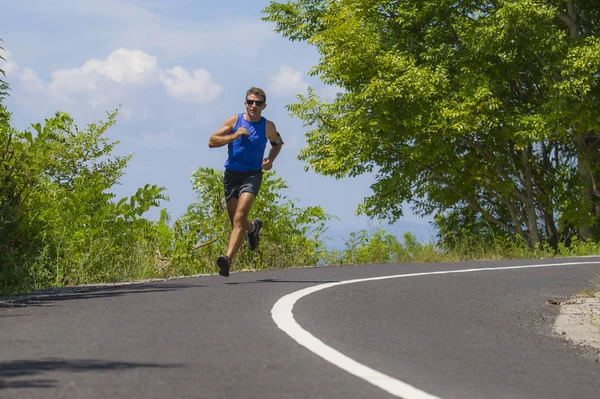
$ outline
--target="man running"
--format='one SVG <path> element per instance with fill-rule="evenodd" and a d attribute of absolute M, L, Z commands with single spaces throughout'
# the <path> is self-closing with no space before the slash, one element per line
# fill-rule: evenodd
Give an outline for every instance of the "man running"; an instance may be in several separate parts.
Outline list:
<path fill-rule="evenodd" d="M 276 157 L 279 153 L 283 142 L 273 122 L 262 117 L 262 112 L 266 107 L 266 93 L 261 89 L 254 87 L 247 90 L 245 104 L 246 112 L 229 117 L 220 129 L 211 136 L 208 144 L 211 149 L 228 145 L 228 158 L 225 163 L 224 182 L 225 199 L 232 228 L 226 254 L 217 258 L 217 265 L 221 276 L 229 277 L 232 261 L 246 237 L 250 250 L 255 250 L 259 242 L 259 234 L 262 227 L 262 219 L 255 219 L 251 222 L 247 219 L 252 205 L 258 193 L 262 182 L 262 170 L 270 170 Z M 263 158 L 267 140 L 270 141 L 271 147 L 267 158 Z"/>

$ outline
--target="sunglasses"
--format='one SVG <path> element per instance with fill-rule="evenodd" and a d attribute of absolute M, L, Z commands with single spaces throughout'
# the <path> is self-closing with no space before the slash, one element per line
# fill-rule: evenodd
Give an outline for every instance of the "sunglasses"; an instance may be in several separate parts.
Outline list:
<path fill-rule="evenodd" d="M 256 106 L 260 107 L 264 105 L 265 103 L 264 101 L 246 100 L 246 104 L 250 106 L 256 104 Z"/>

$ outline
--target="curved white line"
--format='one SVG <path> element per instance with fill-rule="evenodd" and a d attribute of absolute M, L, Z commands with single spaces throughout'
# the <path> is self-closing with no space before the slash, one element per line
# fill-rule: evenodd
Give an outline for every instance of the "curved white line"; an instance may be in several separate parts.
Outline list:
<path fill-rule="evenodd" d="M 312 293 L 336 286 L 363 282 L 397 278 L 403 278 L 432 275 L 519 269 L 581 265 L 597 264 L 600 262 L 572 262 L 570 263 L 563 263 L 532 265 L 472 269 L 454 270 L 394 275 L 360 279 L 356 279 L 323 284 L 306 288 L 284 296 L 276 302 L 271 311 L 272 317 L 277 326 L 302 346 L 338 367 L 374 385 L 395 396 L 405 399 L 441 399 L 399 380 L 370 368 L 356 361 L 328 346 L 309 332 L 303 329 L 295 320 L 293 316 L 293 307 L 298 300 Z"/>

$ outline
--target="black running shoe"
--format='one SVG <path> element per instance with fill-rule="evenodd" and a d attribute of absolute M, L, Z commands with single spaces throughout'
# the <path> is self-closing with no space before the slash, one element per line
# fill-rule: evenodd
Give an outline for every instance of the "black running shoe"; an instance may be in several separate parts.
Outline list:
<path fill-rule="evenodd" d="M 248 246 L 250 250 L 255 250 L 258 246 L 260 237 L 259 234 L 263 223 L 261 219 L 257 218 L 252 221 L 252 222 L 254 226 L 254 230 L 253 231 L 248 233 L 247 236 Z"/>
<path fill-rule="evenodd" d="M 231 261 L 229 257 L 224 255 L 223 256 L 219 256 L 217 260 L 217 265 L 219 268 L 219 275 L 226 277 L 229 277 L 230 271 Z"/>

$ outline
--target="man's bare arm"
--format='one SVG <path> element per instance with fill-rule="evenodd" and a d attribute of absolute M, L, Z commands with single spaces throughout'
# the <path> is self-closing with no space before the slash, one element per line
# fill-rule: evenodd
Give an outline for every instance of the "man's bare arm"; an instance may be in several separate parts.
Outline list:
<path fill-rule="evenodd" d="M 263 169 L 270 170 L 274 161 L 277 157 L 282 148 L 283 142 L 278 132 L 274 123 L 269 121 L 266 128 L 266 135 L 271 144 L 271 148 L 268 156 L 263 162 Z"/>
<path fill-rule="evenodd" d="M 234 115 L 226 120 L 221 128 L 210 137 L 208 144 L 209 148 L 216 148 L 224 146 L 235 140 L 243 135 L 249 135 L 249 132 L 243 127 L 238 129 L 235 134 L 231 134 L 232 131 L 237 121 L 237 115 Z"/>

